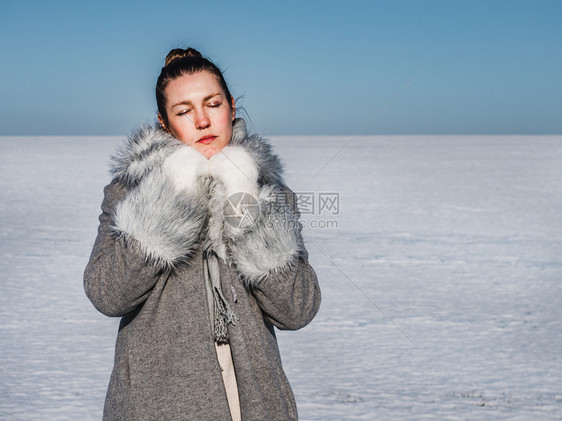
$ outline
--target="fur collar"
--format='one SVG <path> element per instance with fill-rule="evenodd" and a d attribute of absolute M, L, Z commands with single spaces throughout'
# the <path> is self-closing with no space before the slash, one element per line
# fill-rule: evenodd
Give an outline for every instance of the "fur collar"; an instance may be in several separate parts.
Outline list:
<path fill-rule="evenodd" d="M 116 153 L 112 158 L 111 171 L 115 179 L 128 189 L 128 194 L 116 205 L 113 228 L 116 236 L 124 236 L 125 240 L 134 239 L 147 261 L 159 269 L 170 270 L 183 263 L 189 264 L 196 251 L 201 247 L 206 251 L 213 250 L 225 263 L 235 266 L 245 286 L 255 285 L 271 273 L 279 273 L 294 266 L 297 258 L 305 253 L 298 220 L 298 212 L 289 201 L 293 195 L 283 183 L 281 162 L 273 152 L 268 142 L 256 135 L 248 136 L 243 119 L 236 119 L 230 145 L 244 148 L 254 161 L 258 170 L 259 193 L 257 198 L 260 211 L 257 223 L 248 230 L 230 226 L 226 221 L 224 212 L 227 199 L 223 184 L 211 177 L 205 177 L 201 190 L 193 191 L 183 190 L 179 193 L 162 170 L 163 163 L 170 153 L 187 146 L 157 127 L 147 126 L 138 129 Z"/>

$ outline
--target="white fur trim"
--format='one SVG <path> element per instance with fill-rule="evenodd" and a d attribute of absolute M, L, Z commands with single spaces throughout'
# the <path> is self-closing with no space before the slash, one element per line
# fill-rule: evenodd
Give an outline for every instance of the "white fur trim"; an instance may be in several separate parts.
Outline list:
<path fill-rule="evenodd" d="M 235 264 L 242 277 L 243 282 L 248 286 L 255 285 L 266 277 L 281 272 L 295 264 L 297 260 L 305 251 L 301 233 L 301 227 L 296 213 L 292 207 L 285 199 L 285 193 L 271 185 L 262 189 L 259 196 L 260 216 L 254 225 L 246 229 L 241 229 L 224 223 L 224 230 L 227 237 L 230 258 Z"/>
<path fill-rule="evenodd" d="M 179 263 L 186 262 L 196 251 L 199 244 L 200 233 L 204 225 L 206 217 L 206 207 L 200 196 L 189 194 L 185 192 L 177 193 L 175 188 L 159 170 L 154 170 L 145 176 L 139 186 L 129 193 L 116 207 L 114 222 L 114 229 L 118 235 L 124 235 L 127 240 L 134 240 L 138 243 L 148 262 L 161 269 L 171 269 Z"/>

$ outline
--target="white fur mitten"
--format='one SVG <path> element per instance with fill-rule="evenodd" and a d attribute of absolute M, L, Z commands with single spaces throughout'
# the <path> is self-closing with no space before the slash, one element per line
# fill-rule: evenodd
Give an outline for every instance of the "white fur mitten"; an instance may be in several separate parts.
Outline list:
<path fill-rule="evenodd" d="M 258 176 L 258 170 L 254 160 L 241 146 L 226 146 L 218 153 L 213 156 L 209 159 L 210 169 L 210 175 L 219 180 L 223 183 L 225 187 L 226 197 L 230 197 L 232 194 L 242 192 L 251 194 L 256 198 L 258 191 L 258 186 L 257 182 Z"/>
<path fill-rule="evenodd" d="M 164 160 L 162 166 L 162 170 L 165 176 L 171 180 L 177 191 L 185 190 L 195 192 L 198 187 L 198 177 L 209 174 L 209 161 L 202 154 L 192 147 L 186 145 L 179 148 Z"/>

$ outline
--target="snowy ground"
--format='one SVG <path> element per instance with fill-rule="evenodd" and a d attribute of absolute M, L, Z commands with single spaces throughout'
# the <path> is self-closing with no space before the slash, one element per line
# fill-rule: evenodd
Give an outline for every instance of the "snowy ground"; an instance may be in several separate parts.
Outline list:
<path fill-rule="evenodd" d="M 323 306 L 313 324 L 298 332 L 280 332 L 279 337 L 284 364 L 296 395 L 302 420 L 487 420 L 491 419 L 538 420 L 561 419 L 562 410 L 562 152 L 562 137 L 357 137 L 323 169 L 350 138 L 298 137 L 274 138 L 275 149 L 286 162 L 288 185 L 316 202 L 314 211 L 303 216 L 309 226 L 305 233 L 311 260 L 318 273 L 323 290 Z M 108 182 L 107 161 L 119 138 L 0 138 L 0 420 L 99 420 L 111 368 L 117 321 L 98 314 L 84 296 L 81 277 L 95 236 L 103 185 Z M 320 193 L 339 193 L 339 208 L 319 210 Z"/>

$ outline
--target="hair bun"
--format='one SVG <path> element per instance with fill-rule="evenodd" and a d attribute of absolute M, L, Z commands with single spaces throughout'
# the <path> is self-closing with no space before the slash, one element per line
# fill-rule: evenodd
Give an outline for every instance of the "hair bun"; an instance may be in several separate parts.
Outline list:
<path fill-rule="evenodd" d="M 171 50 L 167 55 L 165 59 L 165 66 L 167 66 L 174 60 L 186 57 L 191 57 L 202 58 L 201 53 L 195 49 L 191 48 L 183 49 L 177 48 Z"/>

